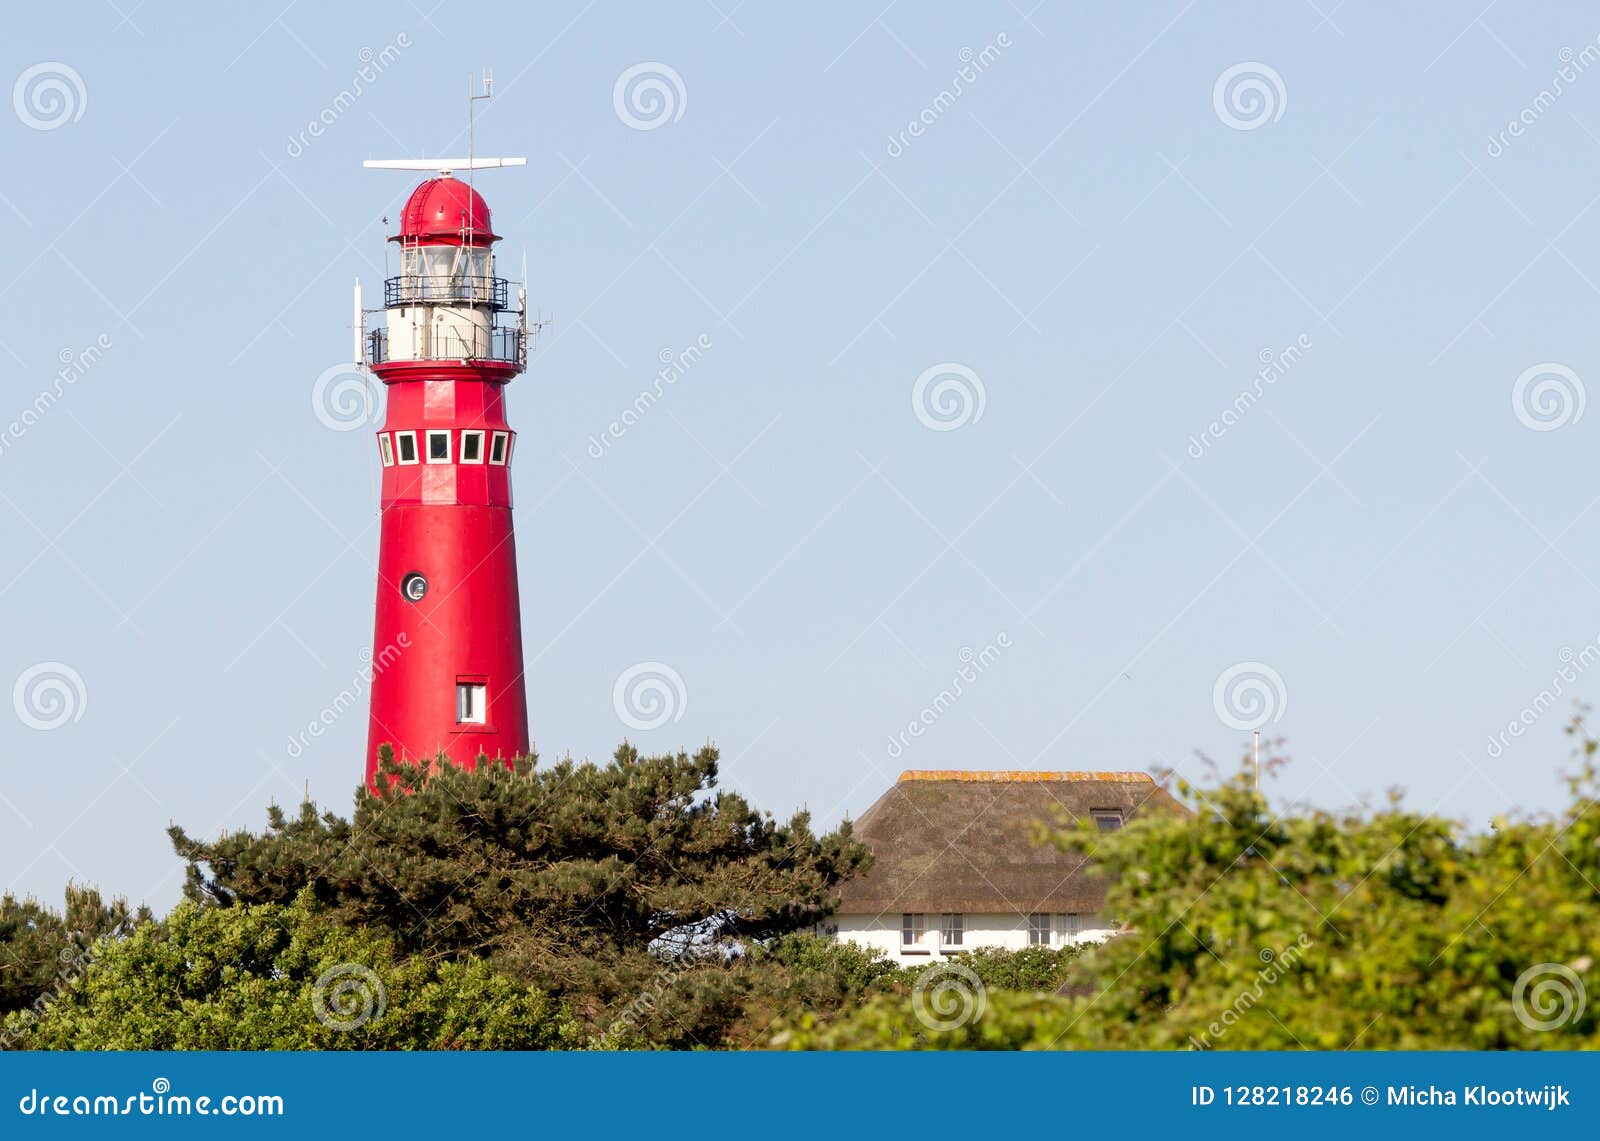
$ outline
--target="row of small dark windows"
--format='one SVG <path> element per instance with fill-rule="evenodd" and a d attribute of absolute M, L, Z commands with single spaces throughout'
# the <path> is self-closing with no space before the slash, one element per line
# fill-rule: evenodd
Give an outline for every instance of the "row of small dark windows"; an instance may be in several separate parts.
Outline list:
<path fill-rule="evenodd" d="M 422 430 L 427 464 L 448 464 L 456 461 L 465 464 L 482 464 L 485 459 L 485 436 L 488 436 L 487 460 L 491 465 L 504 466 L 509 463 L 512 443 L 511 434 L 505 431 L 463 430 L 457 433 L 447 429 Z M 421 463 L 416 430 L 378 433 L 378 444 L 383 467 Z"/>

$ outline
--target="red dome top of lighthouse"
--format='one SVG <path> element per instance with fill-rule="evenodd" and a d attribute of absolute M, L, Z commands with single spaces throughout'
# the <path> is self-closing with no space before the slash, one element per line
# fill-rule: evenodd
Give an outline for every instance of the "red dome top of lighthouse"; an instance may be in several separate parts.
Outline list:
<path fill-rule="evenodd" d="M 401 212 L 399 233 L 391 239 L 405 244 L 485 246 L 500 239 L 492 231 L 491 214 L 485 199 L 466 183 L 447 175 L 422 182 L 412 193 Z"/>

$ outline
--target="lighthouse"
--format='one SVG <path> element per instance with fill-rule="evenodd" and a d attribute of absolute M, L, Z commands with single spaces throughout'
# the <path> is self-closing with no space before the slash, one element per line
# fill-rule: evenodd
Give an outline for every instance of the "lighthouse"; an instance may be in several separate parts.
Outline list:
<path fill-rule="evenodd" d="M 510 476 L 517 439 L 506 418 L 505 387 L 526 368 L 528 337 L 525 286 L 513 287 L 496 273 L 493 220 L 485 199 L 457 173 L 526 163 L 521 157 L 367 161 L 366 167 L 432 172 L 409 196 L 390 241 L 397 247 L 399 273 L 385 281 L 383 304 L 370 331 L 356 286 L 357 352 L 386 390 L 386 415 L 375 442 L 381 479 L 381 516 L 366 781 L 375 792 L 379 749 L 388 744 L 398 759 L 429 761 L 441 754 L 462 768 L 475 768 L 480 757 L 505 762 L 528 751 L 528 732 Z"/>

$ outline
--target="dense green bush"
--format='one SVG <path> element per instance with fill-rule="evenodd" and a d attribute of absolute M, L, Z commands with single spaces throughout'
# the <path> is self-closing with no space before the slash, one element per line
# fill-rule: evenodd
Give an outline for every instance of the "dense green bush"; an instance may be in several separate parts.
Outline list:
<path fill-rule="evenodd" d="M 105 944 L 83 979 L 33 1017 L 13 1014 L 7 1024 L 26 1048 L 88 1050 L 247 1049 L 547 1049 L 580 1044 L 578 1029 L 544 994 L 498 974 L 480 960 L 433 962 L 423 958 L 397 959 L 392 941 L 378 934 L 334 925 L 303 900 L 286 907 L 266 905 L 219 909 L 184 903 L 162 922 L 143 925 L 132 936 Z"/>

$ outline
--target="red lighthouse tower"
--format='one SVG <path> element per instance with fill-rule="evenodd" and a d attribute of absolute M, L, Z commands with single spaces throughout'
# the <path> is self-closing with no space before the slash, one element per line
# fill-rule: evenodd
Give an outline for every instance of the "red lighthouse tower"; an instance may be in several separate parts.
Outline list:
<path fill-rule="evenodd" d="M 491 213 L 482 196 L 453 172 L 523 164 L 524 158 L 366 162 L 368 167 L 434 171 L 405 202 L 398 229 L 399 275 L 386 279 L 379 326 L 366 334 L 365 361 L 387 389 L 387 417 L 376 439 L 381 467 L 381 530 L 366 771 L 368 787 L 374 787 L 380 747 L 388 743 L 398 758 L 430 759 L 443 752 L 455 764 L 472 769 L 480 756 L 507 762 L 529 748 L 510 478 L 515 439 L 505 417 L 504 388 L 527 364 L 526 290 L 518 287 L 513 310 L 508 281 L 495 275 Z M 357 292 L 358 328 L 366 328 Z"/>

